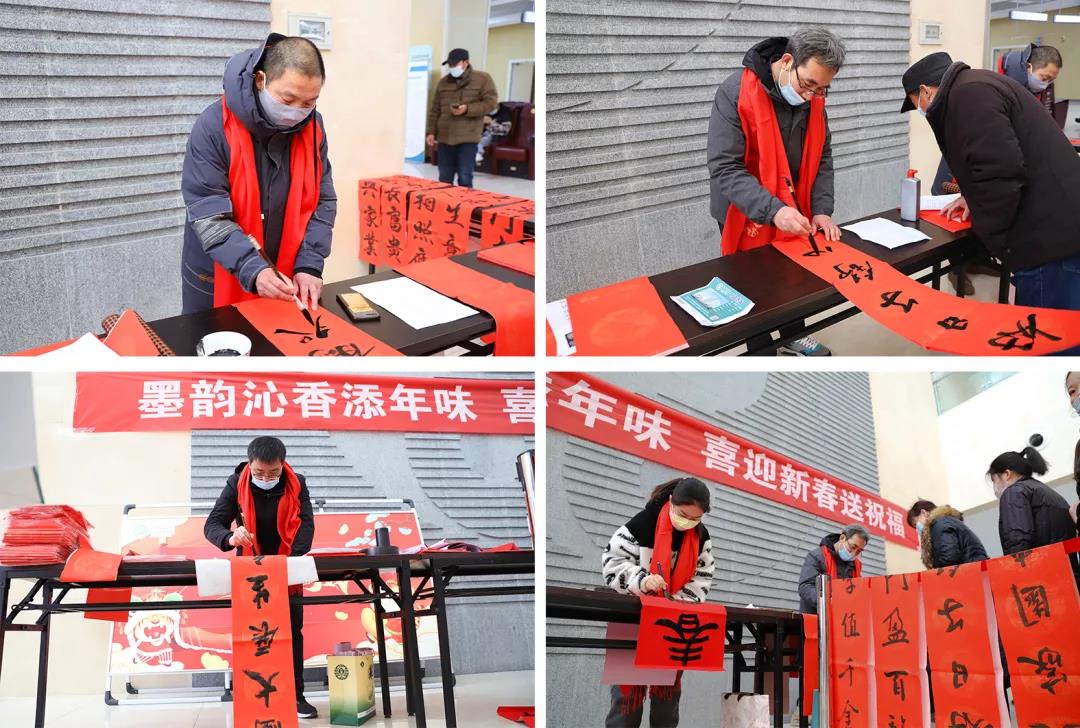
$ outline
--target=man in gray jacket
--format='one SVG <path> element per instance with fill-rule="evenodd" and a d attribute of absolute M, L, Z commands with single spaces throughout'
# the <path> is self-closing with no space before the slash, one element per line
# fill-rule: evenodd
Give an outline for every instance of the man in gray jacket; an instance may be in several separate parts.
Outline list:
<path fill-rule="evenodd" d="M 749 172 L 746 166 L 747 143 L 738 110 L 743 74 L 741 70 L 730 75 L 717 89 L 710 118 L 707 145 L 707 162 L 710 178 L 710 212 L 723 230 L 729 207 L 734 205 L 754 223 L 794 234 L 807 234 L 820 229 L 828 240 L 838 240 L 841 232 L 831 219 L 834 202 L 834 172 L 827 115 L 825 119 L 825 138 L 819 169 L 811 189 L 811 210 L 799 210 L 784 203 Z M 789 38 L 777 37 L 764 40 L 748 50 L 742 65 L 757 75 L 772 104 L 792 175 L 792 185 L 797 187 L 810 113 L 810 101 L 816 96 L 826 96 L 833 78 L 843 64 L 846 50 L 839 38 L 822 27 L 798 30 Z M 808 335 L 780 348 L 780 353 L 804 356 L 828 356 L 830 351 Z M 772 337 L 766 335 L 749 343 L 752 350 L 767 346 Z M 791 331 L 782 329 L 782 335 Z"/>
<path fill-rule="evenodd" d="M 801 570 L 798 590 L 801 613 L 817 614 L 817 577 L 824 574 L 834 578 L 846 579 L 861 576 L 861 563 L 858 558 L 865 549 L 870 537 L 868 531 L 859 524 L 846 525 L 839 534 L 828 534 L 821 541 L 818 547 L 808 552 Z"/>

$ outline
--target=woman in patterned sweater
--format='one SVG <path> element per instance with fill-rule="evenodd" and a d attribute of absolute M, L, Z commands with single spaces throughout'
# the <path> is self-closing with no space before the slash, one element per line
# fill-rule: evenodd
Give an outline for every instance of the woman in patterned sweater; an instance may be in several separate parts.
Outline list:
<path fill-rule="evenodd" d="M 643 509 L 616 531 L 605 548 L 602 557 L 602 572 L 606 584 L 620 593 L 638 595 L 669 595 L 672 599 L 691 602 L 704 602 L 712 583 L 714 565 L 709 534 L 700 519 L 710 510 L 710 491 L 703 482 L 694 478 L 678 478 L 655 487 Z M 654 728 L 670 728 L 678 725 L 682 674 L 680 670 L 673 686 L 611 686 L 611 707 L 605 725 L 609 728 L 636 728 L 642 724 L 646 692 L 650 700 L 650 725 Z"/>

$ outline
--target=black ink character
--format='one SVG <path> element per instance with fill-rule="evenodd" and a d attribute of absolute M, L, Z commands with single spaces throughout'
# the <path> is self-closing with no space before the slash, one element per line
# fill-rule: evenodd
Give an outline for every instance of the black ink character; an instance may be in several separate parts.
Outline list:
<path fill-rule="evenodd" d="M 418 221 L 414 223 L 413 230 L 419 235 L 429 237 L 432 235 L 432 225 L 430 221 Z"/>
<path fill-rule="evenodd" d="M 262 688 L 255 695 L 256 699 L 260 699 L 264 700 L 265 707 L 269 708 L 270 695 L 274 692 L 278 691 L 277 687 L 273 685 L 273 680 L 278 676 L 278 672 L 271 674 L 268 678 L 264 678 L 261 674 L 255 671 L 245 669 L 244 672 L 247 676 L 259 684 Z"/>
<path fill-rule="evenodd" d="M 265 587 L 265 582 L 269 575 L 262 575 L 248 576 L 246 580 L 252 583 L 251 590 L 256 594 L 252 602 L 261 610 L 262 603 L 268 603 L 270 599 L 270 593 Z"/>
<path fill-rule="evenodd" d="M 674 632 L 678 636 L 663 636 L 664 641 L 673 643 L 678 646 L 668 647 L 670 659 L 685 666 L 691 662 L 700 660 L 704 649 L 703 645 L 709 642 L 710 637 L 702 636 L 705 632 L 719 630 L 718 624 L 702 624 L 697 614 L 681 613 L 676 621 L 664 618 L 655 621 L 654 625 L 664 627 Z"/>
<path fill-rule="evenodd" d="M 262 656 L 269 653 L 274 638 L 279 628 L 277 627 L 270 629 L 268 622 L 264 620 L 260 626 L 249 625 L 248 629 L 253 633 L 252 640 L 256 647 L 255 657 Z"/>
<path fill-rule="evenodd" d="M 420 263 L 426 261 L 426 253 L 425 249 L 421 247 L 422 248 L 418 248 L 415 254 L 409 263 Z"/>
<path fill-rule="evenodd" d="M 865 277 L 868 281 L 873 281 L 873 269 L 868 260 L 864 265 L 849 263 L 847 270 L 842 269 L 840 264 L 832 266 L 839 274 L 839 278 L 843 280 L 850 277 L 856 285 Z"/>
<path fill-rule="evenodd" d="M 902 670 L 896 670 L 883 673 L 893 681 L 892 686 L 893 694 L 899 697 L 902 701 L 906 701 L 906 693 L 904 679 L 910 673 Z"/>
<path fill-rule="evenodd" d="M 1059 683 L 1067 681 L 1067 675 L 1059 675 L 1058 671 L 1062 666 L 1062 654 L 1050 648 L 1041 648 L 1036 658 L 1020 657 L 1015 661 L 1022 663 L 1036 665 L 1035 674 L 1047 677 L 1045 681 L 1040 684 L 1040 688 L 1047 690 L 1050 694 L 1054 694 L 1054 686 Z"/>
<path fill-rule="evenodd" d="M 987 342 L 992 346 L 1000 348 L 1004 351 L 1015 349 L 1023 351 L 1029 351 L 1034 347 L 1037 337 L 1041 336 L 1052 341 L 1060 341 L 1061 337 L 1038 329 L 1036 321 L 1036 313 L 1028 314 L 1028 321 L 1026 325 L 1018 321 L 1016 330 L 1011 332 L 999 331 L 996 336 Z"/>
<path fill-rule="evenodd" d="M 899 722 L 897 722 L 897 716 L 890 714 L 889 719 L 888 728 L 906 728 L 906 719 L 903 715 L 899 717 Z"/>
<path fill-rule="evenodd" d="M 1026 568 L 1026 564 L 1027 560 L 1031 555 L 1031 550 L 1024 550 L 1010 555 L 1011 558 L 1023 568 Z"/>
<path fill-rule="evenodd" d="M 364 251 L 366 255 L 371 256 L 375 254 L 375 247 L 376 237 L 373 232 L 369 232 L 362 237 L 365 243 Z"/>
<path fill-rule="evenodd" d="M 882 647 L 898 644 L 910 644 L 899 610 L 899 606 L 890 611 L 882 623 L 887 625 L 888 632 L 886 641 L 882 643 Z"/>
<path fill-rule="evenodd" d="M 946 330 L 966 330 L 969 324 L 969 320 L 954 316 L 950 316 L 936 323 Z"/>
<path fill-rule="evenodd" d="M 387 246 L 387 256 L 399 262 L 400 262 L 401 248 L 401 241 L 396 236 L 392 236 L 389 240 Z"/>
<path fill-rule="evenodd" d="M 851 704 L 849 700 L 845 700 L 845 705 L 841 713 L 841 718 L 844 722 L 845 728 L 850 728 L 854 720 L 854 715 L 861 712 Z"/>
<path fill-rule="evenodd" d="M 862 635 L 857 628 L 857 623 L 856 616 L 852 611 L 844 614 L 842 621 L 843 636 L 846 638 L 857 637 Z"/>
<path fill-rule="evenodd" d="M 461 209 L 461 204 L 460 201 L 457 205 L 452 207 L 448 204 L 447 207 L 447 212 L 451 214 L 451 218 L 447 220 L 447 225 L 455 225 L 459 227 L 464 227 L 462 223 L 459 220 Z"/>
<path fill-rule="evenodd" d="M 368 227 L 373 227 L 378 219 L 378 211 L 369 204 L 364 210 L 365 222 Z"/>
<path fill-rule="evenodd" d="M 957 610 L 964 608 L 963 604 L 952 598 L 947 598 L 943 604 L 943 609 L 937 610 L 937 614 L 946 618 L 949 622 L 946 631 L 949 634 L 957 629 L 963 629 L 964 621 L 962 617 L 954 620 L 952 613 Z"/>
<path fill-rule="evenodd" d="M 281 328 L 275 329 L 275 334 L 288 334 L 300 337 L 298 343 L 302 344 L 306 344 L 310 342 L 314 339 L 324 339 L 328 337 L 330 330 L 321 325 L 321 315 L 313 319 L 310 311 L 305 308 L 301 312 L 306 320 L 313 326 L 313 331 L 309 333 Z"/>
<path fill-rule="evenodd" d="M 256 719 L 253 728 L 282 728 L 282 721 L 275 719 Z"/>
<path fill-rule="evenodd" d="M 1011 588 L 1022 623 L 1026 627 L 1030 627 L 1040 622 L 1042 617 L 1051 617 L 1048 597 L 1044 586 L 1039 585 L 1018 589 L 1014 583 Z"/>
<path fill-rule="evenodd" d="M 981 719 L 972 718 L 968 712 L 952 711 L 949 718 L 949 724 L 947 728 L 994 728 L 993 724 Z"/>
<path fill-rule="evenodd" d="M 892 306 L 896 306 L 902 308 L 905 314 L 910 312 L 914 306 L 919 302 L 913 296 L 905 303 L 897 301 L 902 292 L 898 290 L 889 292 L 882 293 L 881 297 L 883 301 L 881 308 L 887 308 Z"/>
<path fill-rule="evenodd" d="M 959 689 L 966 685 L 969 678 L 969 672 L 965 665 L 954 660 L 952 663 L 952 681 L 955 689 Z"/>
<path fill-rule="evenodd" d="M 935 572 L 937 576 L 946 575 L 951 578 L 955 576 L 961 566 L 959 564 L 948 568 L 944 567 L 939 567 Z"/>
<path fill-rule="evenodd" d="M 838 680 L 842 680 L 846 675 L 849 681 L 849 687 L 853 687 L 854 673 L 854 668 L 852 664 L 852 659 L 849 656 L 846 667 L 838 672 L 837 675 Z"/>
<path fill-rule="evenodd" d="M 448 256 L 456 255 L 462 251 L 456 246 L 456 239 L 453 232 L 450 232 L 447 240 L 443 243 L 444 247 L 444 254 Z"/>

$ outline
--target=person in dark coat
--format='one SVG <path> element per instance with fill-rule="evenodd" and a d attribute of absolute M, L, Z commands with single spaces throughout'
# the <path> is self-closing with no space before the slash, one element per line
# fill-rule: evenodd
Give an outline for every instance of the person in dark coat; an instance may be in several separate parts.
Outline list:
<path fill-rule="evenodd" d="M 928 568 L 940 568 L 986 560 L 988 556 L 980 539 L 963 521 L 963 514 L 949 505 L 937 506 L 928 500 L 919 500 L 909 509 L 907 519 L 909 526 L 915 528 L 919 536 L 922 563 Z"/>
<path fill-rule="evenodd" d="M 1000 259 L 1013 274 L 1017 305 L 1080 310 L 1080 201 L 1080 159 L 1055 123 L 1026 88 L 1010 78 L 990 71 L 973 69 L 963 62 L 953 63 L 948 53 L 938 52 L 916 62 L 903 74 L 905 97 L 901 111 L 917 110 L 926 116 L 947 164 L 955 175 L 963 196 L 944 210 L 946 214 L 972 220 L 974 233 L 991 254 Z"/>
<path fill-rule="evenodd" d="M 317 203 L 292 264 L 293 278 L 287 282 L 276 275 L 235 220 L 229 177 L 231 154 L 224 132 L 222 99 L 216 100 L 197 117 L 187 144 L 180 186 L 186 207 L 182 261 L 183 314 L 210 309 L 214 304 L 214 264 L 220 264 L 247 292 L 269 298 L 291 300 L 294 293 L 306 304 L 317 310 L 325 259 L 329 256 L 337 204 L 323 120 L 314 107 L 326 76 L 319 49 L 306 39 L 271 33 L 262 45 L 234 55 L 226 64 L 223 80 L 224 98 L 229 110 L 251 135 L 263 217 L 264 256 L 281 268 L 286 261 L 279 258 L 285 214 L 291 180 L 290 156 L 293 142 L 309 124 L 318 124 L 322 136 L 317 155 L 322 166 Z"/>
<path fill-rule="evenodd" d="M 1008 52 L 1001 58 L 999 72 L 1012 78 L 1025 87 L 1035 96 L 1037 101 L 1053 116 L 1055 103 L 1055 94 L 1054 85 L 1063 66 L 1062 54 L 1053 46 L 1030 44 L 1021 49 Z"/>
<path fill-rule="evenodd" d="M 1068 503 L 1061 495 L 1032 476 L 1047 473 L 1048 466 L 1039 452 L 1030 446 L 1019 452 L 1006 452 L 994 459 L 987 471 L 999 502 L 999 534 L 1003 553 L 1007 555 L 1068 540 L 1075 536 L 1075 526 L 1069 513 Z"/>
<path fill-rule="evenodd" d="M 817 590 L 817 576 L 826 574 L 833 578 L 853 578 L 861 575 L 861 561 L 857 558 L 865 550 L 870 538 L 869 534 L 863 526 L 856 524 L 847 525 L 840 533 L 826 535 L 821 541 L 819 547 L 808 552 L 801 570 L 798 590 L 801 613 L 816 614 L 818 605 Z"/>
<path fill-rule="evenodd" d="M 1065 380 L 1066 390 L 1072 410 L 1080 416 L 1080 372 L 1068 372 Z M 1076 491 L 1078 499 L 1080 499 L 1080 440 L 1077 440 L 1074 452 L 1074 479 L 1076 483 Z M 1080 500 L 1071 509 L 1072 518 L 1077 527 L 1077 535 L 1080 536 Z"/>
<path fill-rule="evenodd" d="M 304 476 L 294 472 L 285 460 L 286 450 L 284 443 L 276 437 L 259 436 L 248 445 L 248 459 L 238 465 L 228 479 L 204 525 L 204 537 L 224 552 L 235 548 L 237 554 L 276 555 L 282 553 L 282 539 L 293 539 L 286 556 L 302 556 L 310 551 L 315 531 L 312 505 Z M 290 616 L 292 632 L 293 666 L 296 689 L 298 717 L 315 718 L 318 711 L 304 699 L 303 660 L 303 605 L 290 603 Z M 279 533 L 279 510 L 283 507 L 295 507 L 299 521 L 295 534 Z M 251 522 L 245 522 L 243 511 L 244 490 L 250 494 L 254 509 L 254 533 L 250 530 Z"/>

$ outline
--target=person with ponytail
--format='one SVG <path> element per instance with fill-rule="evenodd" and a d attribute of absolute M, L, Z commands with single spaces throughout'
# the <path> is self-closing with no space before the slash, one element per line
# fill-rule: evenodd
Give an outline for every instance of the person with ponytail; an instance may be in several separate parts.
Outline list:
<path fill-rule="evenodd" d="M 844 527 L 840 533 L 829 534 L 824 537 L 817 548 L 813 549 L 807 554 L 801 571 L 798 590 L 801 613 L 817 614 L 817 576 L 827 575 L 833 578 L 853 578 L 861 576 L 861 562 L 858 558 L 868 545 L 870 535 L 862 525 L 852 524 Z"/>
<path fill-rule="evenodd" d="M 995 495 L 999 500 L 999 534 L 1003 553 L 1007 555 L 1067 540 L 1075 536 L 1075 526 L 1069 514 L 1069 505 L 1062 496 L 1033 477 L 1045 474 L 1048 469 L 1047 463 L 1035 448 L 1029 446 L 1018 452 L 1004 452 L 992 461 L 987 471 Z"/>
<path fill-rule="evenodd" d="M 1077 529 L 1077 535 L 1080 536 L 1080 439 L 1075 445 L 1073 474 L 1078 501 L 1069 511 Z M 1066 390 L 1072 410 L 1080 416 L 1080 372 L 1068 372 L 1065 380 Z"/>
<path fill-rule="evenodd" d="M 705 601 L 713 580 L 714 565 L 709 534 L 701 520 L 710 509 L 710 491 L 699 479 L 687 477 L 672 480 L 657 486 L 652 492 L 644 508 L 614 533 L 602 554 L 602 575 L 607 586 L 622 594 L 668 596 L 675 600 L 699 603 Z M 611 686 L 611 707 L 605 724 L 606 728 L 638 728 L 643 720 L 645 697 L 650 699 L 650 726 L 667 728 L 678 725 L 682 674 L 680 670 L 673 686 Z"/>
<path fill-rule="evenodd" d="M 204 537 L 224 552 L 235 548 L 237 555 L 271 555 L 302 556 L 310 551 L 314 534 L 313 510 L 304 476 L 295 472 L 285 459 L 287 449 L 280 439 L 269 436 L 260 436 L 251 441 L 247 450 L 248 459 L 236 466 L 204 524 Z M 318 711 L 304 699 L 303 660 L 303 605 L 290 604 L 294 674 L 298 717 L 315 718 Z M 290 587 L 290 595 L 296 595 L 294 588 Z"/>

